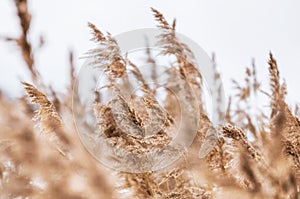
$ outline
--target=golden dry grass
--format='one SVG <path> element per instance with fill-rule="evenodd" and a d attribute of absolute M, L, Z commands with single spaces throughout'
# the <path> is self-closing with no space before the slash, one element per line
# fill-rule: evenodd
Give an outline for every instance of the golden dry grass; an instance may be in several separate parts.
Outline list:
<path fill-rule="evenodd" d="M 204 112 L 200 96 L 199 101 L 201 113 L 197 135 L 188 153 L 174 165 L 161 171 L 137 174 L 125 173 L 109 170 L 93 159 L 82 146 L 74 126 L 70 101 L 75 80 L 73 54 L 70 52 L 70 89 L 65 93 L 57 93 L 44 84 L 36 68 L 29 40 L 27 39 L 31 16 L 27 8 L 27 0 L 15 0 L 22 35 L 18 38 L 7 38 L 8 41 L 15 41 L 19 46 L 26 65 L 32 76 L 33 84 L 22 82 L 27 95 L 17 100 L 9 100 L 2 92 L 0 96 L 0 167 L 0 198 L 157 198 L 260 198 L 299 198 L 300 184 L 300 123 L 298 117 L 294 115 L 285 101 L 286 85 L 281 81 L 277 64 L 271 53 L 269 58 L 270 90 L 270 105 L 271 115 L 267 116 L 262 112 L 251 116 L 238 104 L 247 102 L 248 97 L 259 94 L 260 85 L 256 76 L 255 64 L 246 70 L 245 86 L 241 86 L 238 82 L 234 82 L 238 95 L 232 97 L 225 114 L 227 124 L 215 130 Z M 111 82 L 110 88 L 114 89 L 114 81 L 118 78 L 126 77 L 128 65 L 132 66 L 134 75 L 143 85 L 146 96 L 138 106 L 130 105 L 120 97 L 107 104 L 101 103 L 101 96 L 98 92 L 94 103 L 96 117 L 105 137 L 118 147 L 134 153 L 142 153 L 162 147 L 170 141 L 170 136 L 166 130 L 176 122 L 176 114 L 170 105 L 173 99 L 169 97 L 165 108 L 169 119 L 158 134 L 142 139 L 147 118 L 143 113 L 147 108 L 155 110 L 156 121 L 160 124 L 163 112 L 157 105 L 157 100 L 151 95 L 155 92 L 144 81 L 139 68 L 121 55 L 116 42 L 109 34 L 105 36 L 95 25 L 89 23 L 93 36 L 93 41 L 103 46 L 102 50 L 90 51 L 87 56 L 97 56 L 98 64 L 103 66 L 101 62 L 106 61 L 105 70 Z M 160 44 L 164 48 L 163 53 L 176 55 L 178 64 L 177 71 L 187 79 L 189 85 L 201 96 L 201 75 L 193 64 L 188 47 L 178 41 L 175 34 L 175 21 L 171 26 L 159 11 L 152 9 L 159 26 L 164 32 L 160 38 Z M 127 120 L 136 124 L 138 129 L 119 129 L 111 112 L 111 106 L 114 103 L 126 110 Z M 199 149 L 208 130 L 218 131 L 219 136 L 215 147 L 203 159 L 199 159 Z M 155 61 L 148 52 L 148 59 L 155 67 Z M 255 139 L 250 142 L 249 135 Z M 220 78 L 216 70 L 216 79 Z M 154 72 L 151 77 L 156 78 Z"/>

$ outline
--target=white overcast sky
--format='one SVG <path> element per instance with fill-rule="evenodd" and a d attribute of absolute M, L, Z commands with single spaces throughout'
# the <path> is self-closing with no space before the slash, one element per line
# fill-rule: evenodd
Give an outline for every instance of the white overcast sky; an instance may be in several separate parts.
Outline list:
<path fill-rule="evenodd" d="M 41 72 L 44 78 L 56 88 L 60 88 L 66 81 L 68 69 L 68 62 L 67 55 L 68 49 L 73 49 L 77 58 L 94 46 L 89 40 L 90 36 L 87 26 L 88 21 L 92 22 L 102 30 L 117 34 L 134 29 L 156 27 L 149 7 L 157 8 L 170 20 L 177 18 L 177 30 L 195 41 L 209 54 L 216 52 L 218 67 L 222 74 L 226 93 L 232 93 L 231 77 L 240 80 L 244 77 L 245 67 L 251 65 L 251 59 L 255 58 L 260 78 L 264 84 L 268 84 L 267 71 L 268 52 L 271 50 L 278 61 L 282 77 L 286 79 L 288 86 L 289 98 L 293 101 L 300 101 L 300 74 L 300 0 L 294 0 L 181 0 L 47 0 L 28 0 L 33 17 L 31 33 L 31 38 L 36 44 L 41 33 L 47 42 L 44 48 L 37 53 L 37 67 Z M 19 80 L 29 80 L 27 71 L 15 45 L 0 41 L 0 87 L 9 92 L 18 93 L 20 89 Z M 14 36 L 19 35 L 18 22 L 15 16 L 16 11 L 13 5 L 13 0 L 0 0 L 0 36 Z M 82 60 L 77 60 L 78 67 L 82 64 Z"/>

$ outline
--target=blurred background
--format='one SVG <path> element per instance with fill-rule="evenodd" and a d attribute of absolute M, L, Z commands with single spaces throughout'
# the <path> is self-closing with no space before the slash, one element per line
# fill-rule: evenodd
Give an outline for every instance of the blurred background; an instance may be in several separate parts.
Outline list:
<path fill-rule="evenodd" d="M 263 88 L 268 86 L 268 55 L 271 50 L 278 62 L 281 75 L 286 81 L 288 86 L 288 101 L 294 103 L 300 99 L 299 85 L 300 61 L 300 1 L 296 0 L 251 0 L 246 1 L 232 0 L 221 1 L 217 0 L 204 1 L 200 0 L 187 0 L 183 1 L 165 0 L 130 0 L 126 1 L 118 0 L 53 0 L 49 1 L 41 0 L 29 0 L 29 9 L 32 14 L 32 25 L 30 33 L 30 38 L 36 48 L 36 66 L 46 83 L 50 84 L 56 89 L 64 90 L 68 77 L 68 52 L 73 49 L 78 68 L 82 65 L 84 60 L 78 58 L 95 46 L 89 40 L 91 36 L 86 22 L 93 22 L 101 31 L 108 31 L 114 35 L 134 29 L 155 27 L 156 23 L 149 8 L 154 7 L 164 14 L 167 19 L 171 22 L 173 18 L 177 18 L 177 31 L 189 37 L 199 44 L 209 55 L 215 53 L 219 71 L 222 73 L 226 96 L 234 93 L 231 78 L 241 81 L 245 76 L 246 66 L 251 67 L 252 59 L 255 59 L 259 80 L 264 84 Z M 19 81 L 30 81 L 30 77 L 20 52 L 15 43 L 0 39 L 0 88 L 12 96 L 19 95 L 22 88 Z M 0 0 L 0 37 L 16 37 L 21 34 L 13 0 Z M 37 48 L 40 35 L 44 36 L 45 44 L 41 50 Z"/>

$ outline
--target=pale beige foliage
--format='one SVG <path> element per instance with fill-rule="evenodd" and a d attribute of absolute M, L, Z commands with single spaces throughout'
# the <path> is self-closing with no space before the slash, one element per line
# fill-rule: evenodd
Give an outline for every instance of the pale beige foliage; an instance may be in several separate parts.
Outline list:
<path fill-rule="evenodd" d="M 67 93 L 58 93 L 49 86 L 41 84 L 42 80 L 34 64 L 34 59 L 28 37 L 31 19 L 26 0 L 16 0 L 15 3 L 22 33 L 19 39 L 6 38 L 18 42 L 24 60 L 32 76 L 32 80 L 36 85 L 22 82 L 28 97 L 22 97 L 18 101 L 8 100 L 4 94 L 0 93 L 0 183 L 0 198 L 160 198 L 173 199 L 226 198 L 300 198 L 300 181 L 300 123 L 298 118 L 293 114 L 285 100 L 286 84 L 281 82 L 278 66 L 272 54 L 270 54 L 269 66 L 271 93 L 263 92 L 270 97 L 270 118 L 261 112 L 251 116 L 247 111 L 251 108 L 249 98 L 259 96 L 260 85 L 253 62 L 252 68 L 247 68 L 244 84 L 233 81 L 238 94 L 230 98 L 226 114 L 223 113 L 228 123 L 217 128 L 213 127 L 202 105 L 202 76 L 194 64 L 192 54 L 188 47 L 177 39 L 175 29 L 176 23 L 170 24 L 158 10 L 152 9 L 159 28 L 163 31 L 159 39 L 159 44 L 163 49 L 162 53 L 175 55 L 177 62 L 168 80 L 175 82 L 174 86 L 182 91 L 193 88 L 198 97 L 200 114 L 197 135 L 187 153 L 171 166 L 160 171 L 135 174 L 113 171 L 100 165 L 83 147 L 76 132 L 71 107 L 72 91 L 76 81 L 73 54 L 70 54 L 70 83 Z M 94 24 L 89 23 L 93 36 L 92 40 L 99 46 L 95 49 L 88 52 L 87 57 L 96 59 L 90 65 L 104 68 L 110 84 L 105 87 L 118 94 L 105 104 L 102 100 L 101 92 L 95 91 L 94 113 L 98 127 L 97 136 L 103 137 L 112 145 L 128 154 L 143 154 L 156 151 L 169 144 L 176 131 L 178 109 L 173 106 L 175 98 L 168 94 L 164 106 L 160 106 L 156 97 L 156 88 L 152 88 L 147 84 L 139 67 L 126 58 L 122 57 L 117 42 L 109 33 L 103 34 Z M 120 94 L 128 92 L 132 85 L 128 78 L 128 74 L 133 74 L 136 80 L 142 84 L 143 97 L 136 96 L 130 100 Z M 153 69 L 151 77 L 157 84 L 156 63 L 150 52 L 146 52 Z M 212 150 L 202 151 L 199 159 L 199 150 L 204 143 L 208 145 L 216 140 Z M 119 89 L 115 85 L 116 80 L 123 80 L 127 85 Z M 176 78 L 176 74 L 181 74 L 188 83 L 184 84 Z M 219 135 L 206 142 L 204 138 L 209 138 L 209 133 Z M 179 97 L 191 97 L 189 92 L 181 92 Z M 192 104 L 184 104 L 186 109 L 196 110 Z M 215 70 L 215 80 L 220 82 L 220 74 Z M 150 127 L 157 127 L 148 135 Z"/>

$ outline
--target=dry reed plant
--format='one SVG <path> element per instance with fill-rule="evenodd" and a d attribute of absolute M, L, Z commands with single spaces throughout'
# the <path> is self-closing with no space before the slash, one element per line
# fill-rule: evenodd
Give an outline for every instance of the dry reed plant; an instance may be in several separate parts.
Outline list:
<path fill-rule="evenodd" d="M 255 64 L 246 69 L 246 76 L 244 85 L 234 81 L 237 94 L 230 98 L 226 113 L 222 113 L 228 124 L 214 128 L 205 112 L 202 102 L 202 76 L 196 68 L 192 54 L 188 47 L 177 39 L 175 31 L 176 25 L 175 19 L 171 26 L 159 11 L 151 9 L 162 33 L 158 39 L 165 55 L 175 55 L 177 64 L 173 71 L 183 76 L 187 81 L 187 85 L 197 93 L 200 113 L 199 126 L 196 137 L 187 153 L 173 165 L 160 171 L 135 174 L 115 171 L 106 168 L 96 161 L 92 157 L 83 147 L 78 138 L 73 120 L 71 104 L 72 93 L 76 80 L 73 54 L 70 52 L 70 84 L 67 93 L 60 93 L 47 86 L 42 84 L 42 80 L 35 65 L 32 45 L 28 39 L 31 19 L 26 0 L 14 0 L 23 34 L 18 38 L 7 38 L 8 41 L 15 41 L 18 45 L 24 60 L 32 76 L 33 84 L 22 82 L 26 95 L 17 100 L 8 99 L 4 93 L 0 93 L 0 125 L 0 198 L 104 198 L 176 198 L 180 199 L 219 198 L 268 198 L 297 199 L 300 195 L 300 123 L 298 118 L 291 110 L 285 100 L 286 86 L 280 79 L 277 64 L 271 52 L 269 59 L 270 93 L 266 93 L 270 98 L 271 115 L 267 117 L 261 109 L 253 116 L 246 111 L 252 108 L 249 98 L 260 95 L 260 83 L 256 76 Z M 169 94 L 163 109 L 156 100 L 156 88 L 150 87 L 145 80 L 138 66 L 122 55 L 117 42 L 109 33 L 105 35 L 94 24 L 88 23 L 93 36 L 92 40 L 100 46 L 96 49 L 89 51 L 86 56 L 95 58 L 92 66 L 103 67 L 109 80 L 108 88 L 119 94 L 107 104 L 103 103 L 101 93 L 95 92 L 94 111 L 101 136 L 105 137 L 111 144 L 128 152 L 138 154 L 154 151 L 166 146 L 172 138 L 172 131 L 177 125 L 176 110 L 172 105 L 174 99 Z M 124 90 L 117 89 L 115 82 L 122 78 L 129 89 L 132 85 L 128 78 L 130 73 L 142 84 L 144 96 L 129 103 L 121 94 Z M 212 150 L 205 153 L 204 158 L 199 158 L 199 150 L 209 132 L 218 132 L 216 144 Z M 116 107 L 126 116 L 119 121 L 112 111 Z M 148 50 L 147 59 L 153 68 L 157 67 L 155 59 Z M 154 135 L 145 135 L 149 126 L 159 127 Z M 154 69 L 150 77 L 156 82 L 157 78 Z M 220 77 L 219 73 L 215 71 L 216 82 Z M 125 123 L 122 129 L 117 123 Z M 190 104 L 186 107 L 194 108 Z M 183 86 L 179 81 L 178 86 Z"/>

